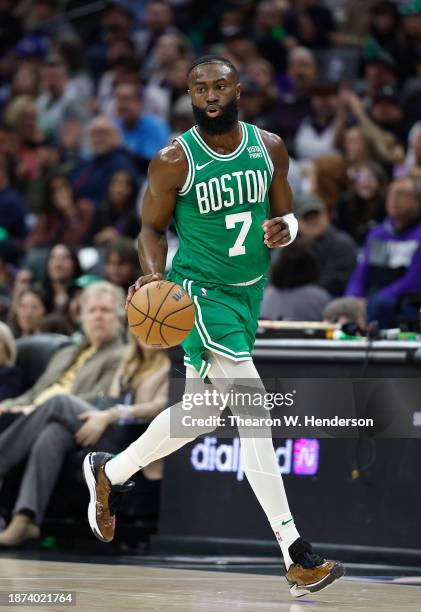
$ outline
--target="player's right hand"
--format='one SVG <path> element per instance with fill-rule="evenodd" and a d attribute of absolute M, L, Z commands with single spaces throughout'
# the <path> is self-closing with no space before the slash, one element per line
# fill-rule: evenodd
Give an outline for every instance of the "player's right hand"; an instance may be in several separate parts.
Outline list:
<path fill-rule="evenodd" d="M 159 273 L 154 273 L 139 277 L 135 283 L 129 287 L 125 305 L 126 311 L 129 304 L 135 292 L 141 287 L 146 284 L 156 281 L 163 280 L 163 274 Z"/>

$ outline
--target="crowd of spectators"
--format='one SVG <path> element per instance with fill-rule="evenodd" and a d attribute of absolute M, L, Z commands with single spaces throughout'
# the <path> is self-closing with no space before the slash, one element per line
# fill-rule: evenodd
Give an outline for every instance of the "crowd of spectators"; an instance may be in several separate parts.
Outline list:
<path fill-rule="evenodd" d="M 403 316 L 414 325 L 421 286 L 418 270 L 421 162 L 421 3 L 417 0 L 373 0 L 360 6 L 356 0 L 218 0 L 207 7 L 197 0 L 154 0 L 81 3 L 77 0 L 1 0 L 0 5 L 1 52 L 0 71 L 0 318 L 11 326 L 15 337 L 51 330 L 72 333 L 78 329 L 77 299 L 84 284 L 103 277 L 125 288 L 138 271 L 134 243 L 140 227 L 140 209 L 148 163 L 155 153 L 194 122 L 186 87 L 186 71 L 190 61 L 202 53 L 215 52 L 227 57 L 238 67 L 242 83 L 240 118 L 282 136 L 290 155 L 290 177 L 303 243 L 289 254 L 277 253 L 275 259 L 302 257 L 312 285 L 325 291 L 330 299 L 357 296 L 382 326 L 396 325 Z M 281 307 L 289 291 L 285 263 L 274 261 L 263 312 L 277 318 L 302 319 L 302 308 Z M 320 307 L 303 309 L 310 320 L 320 319 Z M 306 255 L 315 257 L 316 269 Z"/>
<path fill-rule="evenodd" d="M 198 0 L 81 1 L 73 0 L 0 0 L 0 399 L 18 396 L 23 389 L 16 363 L 15 339 L 45 332 L 60 332 L 80 344 L 84 331 L 80 305 L 84 289 L 101 280 L 125 290 L 140 273 L 135 244 L 148 165 L 155 153 L 194 123 L 186 85 L 188 63 L 198 56 L 211 51 L 231 59 L 241 75 L 240 118 L 282 136 L 290 156 L 289 178 L 300 229 L 296 244 L 275 253 L 262 308 L 262 318 L 304 320 L 356 320 L 362 332 L 368 321 L 377 320 L 380 326 L 416 325 L 421 299 L 421 1 L 417 0 L 216 0 L 209 4 Z M 28 516 L 31 523 L 38 510 Z M 171 236 L 172 253 L 176 237 Z"/>

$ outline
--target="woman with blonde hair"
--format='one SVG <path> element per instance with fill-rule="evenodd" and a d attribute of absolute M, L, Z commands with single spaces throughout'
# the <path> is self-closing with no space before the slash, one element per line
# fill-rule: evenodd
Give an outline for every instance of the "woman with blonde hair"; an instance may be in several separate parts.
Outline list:
<path fill-rule="evenodd" d="M 22 371 L 15 364 L 17 352 L 16 345 L 12 332 L 8 326 L 4 323 L 0 321 L 0 400 L 11 397 L 17 397 L 23 390 L 22 386 L 23 380 Z"/>
<path fill-rule="evenodd" d="M 134 422 L 149 422 L 168 405 L 170 361 L 166 353 L 140 344 L 131 334 L 129 344 L 115 375 L 107 395 L 98 398 L 94 406 L 72 395 L 55 395 L 32 412 L 19 418 L 0 435 L 0 479 L 29 455 L 17 500 L 13 512 L 13 517 L 9 525 L 0 535 L 0 547 L 18 546 L 26 541 L 39 538 L 41 524 L 65 456 L 70 451 L 78 447 L 91 448 L 112 447 L 116 453 L 127 444 L 127 431 L 120 430 L 118 426 Z M 157 481 L 162 478 L 162 461 L 157 461 L 142 472 L 145 479 Z"/>

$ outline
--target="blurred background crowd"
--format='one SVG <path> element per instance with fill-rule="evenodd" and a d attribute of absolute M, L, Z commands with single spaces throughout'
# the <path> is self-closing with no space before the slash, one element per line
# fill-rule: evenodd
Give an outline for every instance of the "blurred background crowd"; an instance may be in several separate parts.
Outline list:
<path fill-rule="evenodd" d="M 79 326 L 79 297 L 82 287 L 102 277 L 126 289 L 139 273 L 135 245 L 147 166 L 153 154 L 194 123 L 186 89 L 186 71 L 190 61 L 202 53 L 215 52 L 231 59 L 241 74 L 240 118 L 282 136 L 291 157 L 290 174 L 301 238 L 286 253 L 276 253 L 262 311 L 262 318 L 319 320 L 332 300 L 342 298 L 329 309 L 331 317 L 358 315 L 361 327 L 365 320 L 378 320 L 381 327 L 392 327 L 402 319 L 415 326 L 421 289 L 420 218 L 421 188 L 421 1 L 371 0 L 217 0 L 205 6 L 197 0 L 156 0 L 107 2 L 72 0 L 0 0 L 0 317 L 10 325 L 16 338 L 42 331 L 75 332 Z M 178 242 L 170 230 L 170 259 Z"/>
<path fill-rule="evenodd" d="M 78 0 L 0 0 L 0 317 L 10 325 L 16 338 L 47 330 L 69 334 L 79 329 L 79 296 L 82 288 L 101 277 L 126 289 L 139 273 L 135 245 L 147 166 L 153 154 L 194 123 L 186 89 L 186 71 L 190 61 L 202 53 L 215 52 L 231 59 L 241 74 L 240 118 L 282 136 L 291 158 L 289 177 L 300 227 L 300 238 L 286 253 L 276 253 L 262 311 L 262 318 L 310 320 L 352 318 L 362 330 L 367 321 L 377 320 L 382 328 L 404 323 L 409 327 L 417 325 L 421 290 L 420 216 L 421 192 L 421 1 L 353 0 L 217 0 L 205 5 L 197 0 L 82 1 Z M 170 229 L 170 262 L 178 241 Z"/>
<path fill-rule="evenodd" d="M 101 277 L 126 289 L 139 273 L 135 245 L 147 166 L 153 154 L 194 123 L 186 89 L 186 69 L 193 58 L 210 51 L 225 55 L 237 66 L 242 78 L 241 118 L 282 136 L 291 157 L 289 177 L 300 223 L 300 239 L 288 252 L 276 254 L 262 312 L 262 318 L 320 320 L 328 303 L 345 296 L 329 313 L 337 320 L 351 312 L 363 327 L 365 320 L 378 320 L 381 327 L 392 327 L 402 319 L 415 326 L 421 289 L 420 219 L 421 193 L 421 1 L 364 0 L 218 0 L 206 6 L 197 0 L 155 0 L 134 2 L 83 2 L 79 0 L 0 0 L 0 317 L 11 325 L 15 338 L 46 330 L 70 334 L 79 328 L 79 290 Z M 176 247 L 176 237 L 170 232 L 170 259 Z"/>
<path fill-rule="evenodd" d="M 82 0 L 0 0 L 0 321 L 0 398 L 20 397 L 0 406 L 0 412 L 11 414 L 29 414 L 40 404 L 48 407 L 52 392 L 77 396 L 82 401 L 92 401 L 93 378 L 86 378 L 88 360 L 96 384 L 111 385 L 92 365 L 102 346 L 110 348 L 121 329 L 102 311 L 102 338 L 81 304 L 82 291 L 105 279 L 110 285 L 98 285 L 92 310 L 98 309 L 113 286 L 125 290 L 140 274 L 136 245 L 148 162 L 158 150 L 194 124 L 190 101 L 186 93 L 186 71 L 193 58 L 212 51 L 232 60 L 241 76 L 240 118 L 281 136 L 290 154 L 289 176 L 300 235 L 290 248 L 275 252 L 261 313 L 263 319 L 352 322 L 356 333 L 364 333 L 368 322 L 377 321 L 380 328 L 403 326 L 417 329 L 421 302 L 421 0 L 385 0 L 178 0 L 96 1 Z M 73 406 L 73 414 L 89 414 L 76 442 L 83 446 L 94 445 L 109 425 L 128 415 L 117 406 L 132 404 L 140 386 L 155 372 L 158 381 L 133 416 L 150 418 L 167 404 L 164 380 L 170 370 L 166 358 L 154 359 L 132 343 L 118 358 L 112 352 L 114 394 L 105 417 L 91 414 L 89 405 Z M 80 346 L 79 352 L 48 365 L 47 378 L 22 396 L 25 386 L 13 366 L 16 356 L 15 340 L 46 332 L 65 334 Z M 30 494 L 24 492 L 18 516 L 40 521 L 49 497 L 48 489 L 41 508 L 31 506 Z M 169 265 L 178 240 L 169 228 Z M 35 448 L 33 461 L 42 461 L 31 437 L 25 448 Z M 39 436 L 49 419 L 31 429 Z M 164 389 L 162 397 L 153 404 L 157 389 Z M 10 437 L 0 439 L 0 447 L 10 444 Z M 130 388 L 131 400 L 120 399 Z M 81 381 L 80 366 L 84 365 L 85 379 Z M 28 474 L 28 486 L 36 480 Z"/>

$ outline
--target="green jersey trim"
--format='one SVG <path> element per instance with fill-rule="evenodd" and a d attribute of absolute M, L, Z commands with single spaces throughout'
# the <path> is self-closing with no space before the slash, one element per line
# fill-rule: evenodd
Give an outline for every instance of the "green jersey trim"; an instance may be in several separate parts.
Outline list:
<path fill-rule="evenodd" d="M 179 190 L 178 194 L 183 196 L 187 194 L 190 190 L 194 182 L 195 176 L 195 168 L 192 154 L 190 150 L 189 146 L 182 136 L 180 136 L 175 139 L 181 146 L 186 156 L 188 164 L 188 172 L 186 180 L 184 184 L 180 190 Z"/>
<path fill-rule="evenodd" d="M 195 326 L 204 345 L 208 350 L 218 353 L 234 361 L 243 361 L 251 359 L 250 352 L 244 351 L 236 352 L 212 340 L 203 320 L 202 313 L 198 297 L 192 295 L 191 288 L 194 281 L 185 279 L 183 281 L 183 287 L 192 298 L 196 307 L 197 316 L 195 320 Z"/>
<path fill-rule="evenodd" d="M 202 360 L 202 363 L 199 372 L 199 376 L 203 378 L 206 378 L 209 372 L 211 365 L 211 363 L 204 360 Z M 191 360 L 188 356 L 184 356 L 184 365 L 196 371 L 196 368 L 191 364 Z"/>
<path fill-rule="evenodd" d="M 251 359 L 250 353 L 247 351 L 236 352 L 220 344 L 213 341 L 212 340 L 204 324 L 200 304 L 197 296 L 193 296 L 193 299 L 196 306 L 198 317 L 198 321 L 196 318 L 195 324 L 204 346 L 209 350 L 218 353 L 235 361 L 242 361 Z"/>
<path fill-rule="evenodd" d="M 191 133 L 197 143 L 208 155 L 214 159 L 221 161 L 230 161 L 236 158 L 241 155 L 245 148 L 248 142 L 248 131 L 244 125 L 243 122 L 239 122 L 242 132 L 242 139 L 239 145 L 235 151 L 227 155 L 223 154 L 219 154 L 210 148 L 202 138 L 199 133 L 196 126 L 191 127 Z"/>
<path fill-rule="evenodd" d="M 259 129 L 257 126 L 253 125 L 253 129 L 255 133 L 257 139 L 261 147 L 263 155 L 267 164 L 269 171 L 271 175 L 272 176 L 274 172 L 274 166 L 266 147 L 261 136 Z"/>

